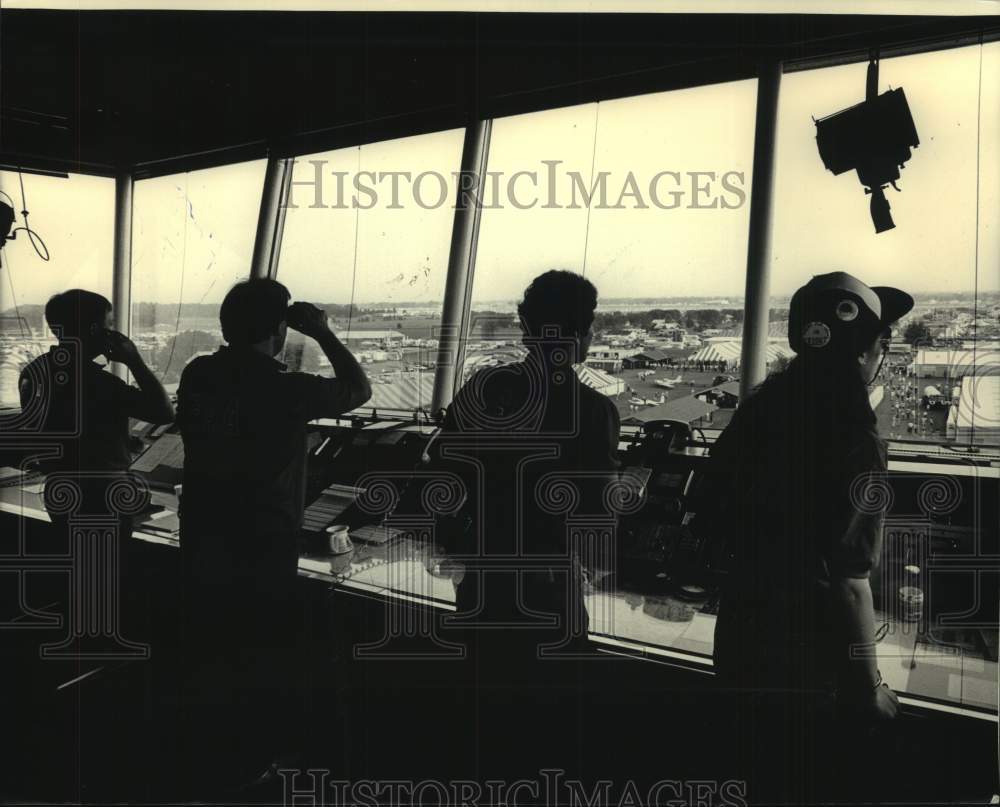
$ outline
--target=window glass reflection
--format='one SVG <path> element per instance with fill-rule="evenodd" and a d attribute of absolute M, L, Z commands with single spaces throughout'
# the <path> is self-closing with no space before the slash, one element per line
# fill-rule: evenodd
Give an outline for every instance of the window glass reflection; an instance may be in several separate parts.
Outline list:
<path fill-rule="evenodd" d="M 131 333 L 145 360 L 171 392 L 175 390 L 184 366 L 197 355 L 215 351 L 222 342 L 218 313 L 222 299 L 234 283 L 249 276 L 266 166 L 266 161 L 257 161 L 138 181 L 134 189 L 132 274 L 132 312 Z"/>
<path fill-rule="evenodd" d="M 362 410 L 409 411 L 430 406 L 456 194 L 456 174 L 460 166 L 464 131 L 451 130 L 296 158 L 281 247 L 278 277 L 296 299 L 316 303 L 327 311 L 333 328 L 364 364 L 373 385 L 373 397 Z M 314 342 L 290 332 L 283 358 L 288 367 L 314 372 L 330 372 L 329 364 Z"/>

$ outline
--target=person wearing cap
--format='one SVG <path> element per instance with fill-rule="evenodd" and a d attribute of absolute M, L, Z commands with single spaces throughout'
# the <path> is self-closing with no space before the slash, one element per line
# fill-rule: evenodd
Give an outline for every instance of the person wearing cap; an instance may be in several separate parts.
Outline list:
<path fill-rule="evenodd" d="M 815 276 L 791 298 L 788 342 L 796 354 L 785 370 L 773 374 L 743 402 L 713 448 L 706 490 L 710 535 L 724 539 L 731 567 L 722 595 L 715 634 L 714 659 L 719 680 L 743 709 L 745 750 L 791 766 L 767 739 L 788 744 L 789 753 L 805 756 L 818 731 L 814 720 L 836 704 L 838 713 L 865 722 L 893 718 L 899 710 L 895 695 L 884 685 L 876 663 L 873 601 L 869 578 L 881 552 L 881 513 L 877 507 L 879 475 L 887 470 L 886 448 L 878 433 L 868 394 L 886 356 L 891 324 L 913 307 L 912 297 L 896 288 L 870 287 L 845 272 Z M 803 778 L 809 779 L 808 759 L 800 759 Z M 794 801 L 803 794 L 783 794 Z"/>

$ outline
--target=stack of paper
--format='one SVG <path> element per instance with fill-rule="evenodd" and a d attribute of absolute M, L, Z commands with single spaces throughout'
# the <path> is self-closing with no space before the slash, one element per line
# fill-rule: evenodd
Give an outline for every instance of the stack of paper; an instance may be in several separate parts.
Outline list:
<path fill-rule="evenodd" d="M 139 529 L 144 532 L 150 532 L 175 536 L 179 534 L 180 523 L 177 513 L 171 510 L 164 509 L 156 512 L 149 516 L 147 520 L 141 523 Z"/>
<path fill-rule="evenodd" d="M 332 523 L 352 504 L 359 492 L 357 488 L 335 484 L 325 489 L 315 501 L 307 507 L 304 514 L 303 529 L 308 532 L 320 532 Z"/>

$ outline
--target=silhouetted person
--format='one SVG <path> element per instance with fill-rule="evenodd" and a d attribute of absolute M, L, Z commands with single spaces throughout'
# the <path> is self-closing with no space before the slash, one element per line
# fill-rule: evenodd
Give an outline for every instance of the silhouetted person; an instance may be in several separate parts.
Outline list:
<path fill-rule="evenodd" d="M 45 320 L 59 343 L 29 364 L 19 375 L 19 389 L 22 408 L 37 408 L 42 419 L 41 434 L 67 435 L 56 439 L 60 456 L 44 460 L 40 466 L 45 473 L 80 474 L 73 480 L 83 493 L 79 513 L 97 515 L 109 512 L 104 493 L 118 479 L 124 479 L 131 462 L 129 417 L 157 424 L 171 423 L 175 415 L 169 397 L 130 339 L 113 330 L 112 305 L 104 296 L 85 290 L 73 289 L 54 295 L 45 306 Z M 119 556 L 122 568 L 120 579 L 125 586 L 129 584 L 128 554 L 131 518 L 119 518 Z M 129 385 L 93 360 L 101 356 L 126 365 L 139 387 Z M 66 532 L 68 515 L 51 515 L 54 526 L 61 532 Z"/>
<path fill-rule="evenodd" d="M 560 652 L 579 653 L 585 646 L 589 620 L 583 598 L 584 571 L 577 551 L 588 549 L 568 545 L 566 517 L 603 514 L 603 492 L 618 466 L 619 415 L 611 399 L 581 383 L 572 366 L 585 360 L 591 340 L 597 291 L 587 279 L 567 271 L 549 271 L 533 279 L 518 307 L 528 354 L 524 361 L 482 370 L 465 384 L 449 407 L 437 445 L 451 468 L 468 480 L 471 494 L 460 522 L 466 525 L 447 548 L 454 554 L 474 556 L 456 589 L 457 616 L 470 626 L 465 635 L 482 681 L 514 681 L 559 673 L 559 663 L 537 658 L 543 645 L 563 645 Z M 476 570 L 477 563 L 496 563 L 501 556 L 509 556 L 510 570 Z M 566 511 L 559 501 L 567 486 L 576 492 L 577 504 Z M 471 455 L 474 465 L 447 459 L 447 451 Z M 557 627 L 539 625 L 540 619 L 558 617 Z M 550 567 L 532 556 L 552 555 Z"/>
<path fill-rule="evenodd" d="M 887 351 L 890 325 L 913 307 L 912 297 L 894 288 L 871 288 L 844 272 L 817 276 L 795 294 L 790 304 L 789 342 L 796 355 L 786 369 L 771 376 L 741 404 L 711 452 L 710 489 L 703 508 L 715 533 L 729 542 L 733 567 L 722 597 L 715 635 L 715 664 L 722 685 L 740 692 L 739 749 L 751 769 L 750 795 L 804 803 L 805 793 L 792 790 L 762 794 L 761 786 L 788 787 L 793 775 L 807 783 L 836 766 L 832 761 L 814 758 L 815 743 L 832 733 L 823 716 L 829 715 L 835 693 L 841 714 L 851 714 L 846 746 L 861 739 L 863 722 L 893 717 L 898 709 L 894 693 L 882 685 L 874 654 L 875 631 L 870 574 L 880 559 L 882 515 L 873 476 L 886 472 L 886 447 L 878 435 L 868 393 Z M 859 771 L 844 772 L 848 780 Z"/>
<path fill-rule="evenodd" d="M 253 675 L 243 683 L 272 689 L 284 685 L 277 668 L 295 664 L 283 656 L 296 648 L 298 626 L 294 607 L 298 554 L 297 538 L 303 518 L 308 422 L 318 418 L 334 418 L 367 402 L 372 392 L 361 366 L 329 328 L 325 312 L 309 303 L 289 304 L 290 294 L 282 284 L 268 278 L 240 282 L 228 292 L 219 311 L 223 337 L 228 344 L 212 355 L 195 358 L 183 370 L 178 393 L 178 419 L 184 443 L 185 461 L 180 510 L 180 538 L 189 636 L 219 668 L 222 679 L 238 680 L 242 668 Z M 289 371 L 275 357 L 284 346 L 288 326 L 316 340 L 333 367 L 335 378 Z M 277 694 L 271 691 L 237 711 L 259 723 Z"/>

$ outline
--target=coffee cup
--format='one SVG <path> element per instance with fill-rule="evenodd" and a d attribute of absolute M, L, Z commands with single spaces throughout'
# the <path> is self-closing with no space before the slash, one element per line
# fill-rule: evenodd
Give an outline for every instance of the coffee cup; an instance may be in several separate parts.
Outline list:
<path fill-rule="evenodd" d="M 331 554 L 343 554 L 352 551 L 354 547 L 349 534 L 349 528 L 345 525 L 332 525 L 325 530 L 329 536 L 329 546 Z"/>

